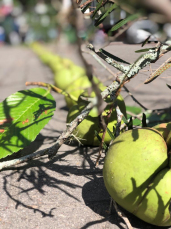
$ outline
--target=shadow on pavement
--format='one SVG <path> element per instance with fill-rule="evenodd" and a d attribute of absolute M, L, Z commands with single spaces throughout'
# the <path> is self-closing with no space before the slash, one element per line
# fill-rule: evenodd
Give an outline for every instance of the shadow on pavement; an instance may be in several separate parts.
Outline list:
<path fill-rule="evenodd" d="M 119 217 L 118 217 L 116 212 L 114 208 L 113 208 L 110 216 L 108 213 L 110 202 L 110 197 L 104 185 L 103 177 L 97 177 L 88 182 L 83 186 L 82 193 L 82 197 L 86 205 L 87 206 L 93 210 L 91 211 L 93 211 L 103 217 L 104 217 L 101 221 L 101 222 L 108 221 L 113 224 L 118 226 L 121 229 L 127 228 L 121 225 L 124 221 Z M 126 216 L 129 220 L 131 224 L 134 228 L 145 229 L 159 229 L 159 227 L 152 225 L 149 224 L 139 219 L 119 206 L 119 208 Z M 93 222 L 89 222 L 81 228 L 84 229 L 88 228 L 91 226 L 96 224 L 97 223 L 101 223 L 98 221 L 91 221 Z M 168 227 L 164 227 L 165 229 L 170 228 Z"/>
<path fill-rule="evenodd" d="M 41 210 L 39 206 L 36 207 L 34 197 L 32 200 L 33 191 L 39 194 L 45 196 L 42 198 L 48 198 L 46 191 L 48 186 L 54 193 L 56 188 L 59 191 L 60 195 L 56 196 L 56 201 L 63 201 L 61 193 L 63 193 L 70 198 L 76 201 L 80 202 L 79 197 L 77 194 L 77 190 L 82 188 L 81 183 L 80 185 L 72 180 L 68 182 L 68 178 L 72 175 L 89 177 L 95 173 L 101 173 L 100 169 L 94 169 L 94 164 L 91 160 L 89 155 L 87 155 L 85 148 L 81 147 L 77 147 L 72 150 L 64 152 L 55 159 L 51 161 L 48 161 L 43 158 L 27 162 L 26 164 L 21 166 L 8 168 L 3 170 L 5 174 L 2 176 L 3 184 L 3 189 L 5 193 L 15 204 L 16 209 L 20 206 L 33 211 L 35 213 L 39 212 L 43 217 L 53 217 L 53 210 L 55 210 L 56 203 L 53 202 L 54 207 L 50 209 L 45 211 Z M 76 151 L 78 155 L 78 149 L 80 155 L 82 155 L 82 166 L 73 166 L 69 164 L 66 158 L 68 155 L 76 153 Z M 36 146 L 31 149 L 34 151 L 42 144 L 41 140 Z M 86 167 L 85 160 L 88 161 L 89 167 Z M 91 154 L 97 153 L 95 149 Z M 15 188 L 15 194 L 12 193 Z M 25 197 L 19 197 L 24 196 Z"/>
<path fill-rule="evenodd" d="M 122 229 L 126 228 L 124 221 L 119 217 L 118 217 L 116 212 L 113 208 L 110 216 L 108 213 L 110 201 L 110 197 L 104 185 L 101 168 L 95 168 L 95 162 L 98 155 L 98 148 L 94 148 L 91 150 L 85 147 L 74 147 L 73 150 L 64 151 L 53 160 L 49 161 L 43 158 L 28 162 L 24 165 L 21 165 L 17 167 L 12 167 L 5 171 L 2 177 L 3 183 L 3 189 L 5 193 L 15 205 L 15 209 L 21 207 L 30 210 L 34 213 L 40 213 L 42 217 L 48 217 L 50 218 L 55 217 L 60 209 L 58 203 L 62 204 L 63 202 L 67 201 L 71 202 L 69 206 L 73 204 L 73 202 L 81 202 L 79 194 L 81 191 L 84 204 L 87 206 L 94 212 L 100 216 L 101 219 L 89 220 L 80 228 L 84 229 L 95 226 L 100 226 L 100 224 L 105 222 L 110 224 L 110 229 L 111 224 L 116 228 Z M 131 214 L 120 207 L 119 208 L 123 211 L 130 221 L 131 225 L 135 228 L 143 229 L 157 229 L 159 228 L 146 223 Z M 81 156 L 81 165 L 78 165 L 73 157 L 73 164 L 68 160 L 68 156 L 77 155 Z M 40 141 L 35 141 L 38 143 L 31 149 L 34 151 L 41 145 L 44 138 L 40 135 Z M 49 198 L 52 198 L 52 204 L 48 205 L 45 200 Z M 79 182 L 82 178 L 86 178 L 86 183 Z M 39 205 L 38 198 L 40 198 L 43 203 Z M 47 193 L 47 188 L 51 189 L 50 193 Z M 101 159 L 100 164 L 102 165 L 104 159 Z M 44 209 L 44 204 L 47 207 Z M 34 195 L 38 196 L 40 197 L 34 197 Z M 58 206 L 59 210 L 56 210 Z"/>

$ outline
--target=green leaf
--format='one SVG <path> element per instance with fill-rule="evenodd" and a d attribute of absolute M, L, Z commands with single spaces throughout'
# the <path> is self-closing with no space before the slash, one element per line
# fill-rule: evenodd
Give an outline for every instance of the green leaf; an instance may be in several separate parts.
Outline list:
<path fill-rule="evenodd" d="M 105 19 L 114 9 L 118 8 L 118 5 L 116 4 L 112 4 L 112 5 L 105 13 L 101 13 L 103 14 L 101 15 L 100 16 L 97 20 L 96 18 L 95 26 L 97 26 L 102 23 Z"/>
<path fill-rule="evenodd" d="M 92 16 L 92 18 L 94 18 L 97 12 L 102 6 L 102 4 L 103 0 L 101 0 L 96 7 L 96 8 Z"/>
<path fill-rule="evenodd" d="M 115 138 L 114 134 L 110 131 L 110 130 L 107 126 L 107 131 L 108 133 L 111 138 L 111 140 L 114 140 Z"/>
<path fill-rule="evenodd" d="M 142 108 L 134 106 L 126 106 L 126 111 L 132 112 L 132 113 L 136 115 L 142 112 Z"/>
<path fill-rule="evenodd" d="M 82 13 L 86 13 L 84 12 L 90 7 L 91 3 L 87 4 L 84 8 L 81 9 Z"/>
<path fill-rule="evenodd" d="M 125 117 L 124 115 L 122 118 L 122 119 L 125 124 L 127 124 L 128 123 L 126 118 Z"/>
<path fill-rule="evenodd" d="M 112 32 L 117 30 L 128 22 L 131 21 L 132 21 L 140 17 L 140 15 L 138 14 L 132 14 L 134 15 L 130 15 L 126 18 L 120 21 L 112 27 L 110 31 Z"/>
<path fill-rule="evenodd" d="M 147 127 L 146 118 L 146 116 L 143 112 L 142 123 L 142 127 Z"/>
<path fill-rule="evenodd" d="M 3 158 L 16 152 L 30 144 L 36 137 L 40 131 L 49 121 L 52 117 L 56 105 L 54 100 L 52 96 L 49 91 L 41 88 L 32 88 L 34 89 L 19 91 L 7 97 L 4 101 L 0 103 L 0 158 Z"/>
<path fill-rule="evenodd" d="M 151 111 L 150 110 L 145 112 L 146 114 L 146 120 L 148 124 L 149 127 L 152 127 L 160 123 L 169 122 L 171 119 L 171 115 L 169 111 L 165 110 L 159 112 Z"/>
<path fill-rule="evenodd" d="M 115 56 L 112 54 L 103 49 L 98 50 L 101 52 L 102 52 L 102 53 L 116 61 L 127 64 L 131 65 L 130 64 L 130 63 L 125 61 L 125 60 L 122 59 L 116 56 Z"/>
<path fill-rule="evenodd" d="M 137 118 L 136 117 L 133 121 L 133 126 L 141 126 L 141 120 L 140 120 Z"/>
<path fill-rule="evenodd" d="M 143 47 L 149 40 L 151 36 L 150 34 L 144 41 L 143 41 L 141 46 Z"/>
<path fill-rule="evenodd" d="M 95 129 L 95 134 L 100 143 L 102 142 L 102 140 L 97 131 Z M 105 142 L 103 142 L 103 149 L 105 150 L 109 149 L 108 148 Z"/>
<path fill-rule="evenodd" d="M 150 50 L 155 50 L 155 48 L 149 48 L 145 49 L 142 49 L 134 51 L 137 53 L 146 52 Z"/>
<path fill-rule="evenodd" d="M 142 113 L 142 108 L 141 107 L 133 106 L 126 106 L 126 110 L 128 113 L 128 111 L 132 113 L 132 115 L 127 113 L 127 115 L 128 119 L 132 118 L 132 116 L 137 115 L 141 113 Z M 136 118 L 132 120 L 132 125 L 135 126 L 141 126 L 141 120 L 140 120 L 137 118 Z M 128 122 L 127 125 L 128 127 Z"/>

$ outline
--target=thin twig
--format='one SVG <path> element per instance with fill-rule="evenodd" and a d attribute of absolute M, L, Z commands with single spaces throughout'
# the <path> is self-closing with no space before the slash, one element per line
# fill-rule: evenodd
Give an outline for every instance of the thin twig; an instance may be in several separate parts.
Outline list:
<path fill-rule="evenodd" d="M 0 170 L 11 167 L 12 166 L 26 162 L 27 162 L 34 159 L 41 157 L 48 154 L 48 152 L 49 148 L 46 148 L 46 149 L 38 151 L 39 152 L 35 152 L 31 154 L 24 156 L 20 158 L 14 159 L 9 161 L 5 161 L 0 163 Z"/>
<path fill-rule="evenodd" d="M 115 137 L 119 136 L 120 133 L 121 123 L 123 115 L 123 114 L 120 109 L 118 105 L 116 107 L 117 118 L 117 122 L 116 127 Z"/>
<path fill-rule="evenodd" d="M 78 48 L 78 52 L 83 63 L 86 71 L 86 74 L 92 86 L 92 88 L 95 93 L 97 97 L 97 103 L 98 113 L 101 114 L 104 108 L 104 102 L 101 96 L 100 91 L 100 90 L 95 82 L 94 83 L 92 69 L 92 65 L 88 64 L 84 57 L 82 53 L 81 47 L 82 43 L 82 41 L 79 36 L 78 33 L 78 15 L 77 17 L 78 13 L 76 10 L 76 5 L 74 0 L 71 0 L 73 8 L 73 12 L 74 14 L 72 23 L 74 27 L 77 41 Z M 104 4 L 104 3 L 105 2 L 101 3 Z"/>
<path fill-rule="evenodd" d="M 131 27 L 134 22 L 135 24 L 135 22 L 147 19 L 147 17 L 141 17 L 137 19 L 138 20 L 131 21 L 122 27 L 118 29 L 117 33 L 113 36 L 111 37 L 109 37 L 109 41 L 111 42 L 115 41 L 118 37 Z"/>
<path fill-rule="evenodd" d="M 131 116 L 140 120 L 141 120 L 141 118 L 143 114 L 144 113 L 141 113 L 137 115 L 129 111 L 127 111 L 127 114 L 131 115 Z"/>
<path fill-rule="evenodd" d="M 98 114 L 100 115 L 101 119 L 101 124 L 103 131 L 103 137 L 105 137 L 106 129 L 107 128 L 105 122 L 104 117 L 101 115 L 106 105 L 105 104 L 104 100 L 103 100 L 101 95 L 100 90 L 97 85 L 93 80 L 92 67 L 90 64 L 88 64 L 83 55 L 81 48 L 82 43 L 81 40 L 78 35 L 78 19 L 77 15 L 76 6 L 74 0 L 71 0 L 72 2 L 74 13 L 75 16 L 73 20 L 73 23 L 75 30 L 77 40 L 78 48 L 78 52 L 84 65 L 86 72 L 86 74 L 90 82 L 91 82 L 92 88 L 96 95 L 97 99 L 96 101 L 97 103 Z M 104 0 L 101 5 L 103 6 L 107 1 L 108 0 Z M 100 144 L 103 144 L 104 139 L 102 139 L 102 143 Z"/>
<path fill-rule="evenodd" d="M 105 122 L 102 126 L 103 130 L 102 140 L 99 148 L 99 154 L 97 158 L 96 163 L 95 162 L 96 168 L 99 164 L 99 160 L 100 160 L 103 148 L 104 141 L 107 129 L 107 128 L 109 121 L 110 118 L 113 110 L 114 104 L 111 104 L 110 110 L 108 112 L 106 119 L 106 124 Z M 101 118 L 101 122 L 105 121 L 104 120 L 104 118 L 102 118 L 102 113 L 100 117 Z"/>
<path fill-rule="evenodd" d="M 130 224 L 129 220 L 125 215 L 122 211 L 121 213 L 121 209 L 120 211 L 115 201 L 113 199 L 113 205 L 119 217 L 121 217 L 124 221 L 126 225 L 128 228 L 129 229 L 133 229 L 132 225 Z"/>
<path fill-rule="evenodd" d="M 130 95 L 133 100 L 134 101 L 141 107 L 145 110 L 149 110 L 147 108 L 138 101 L 128 89 L 126 86 L 123 86 L 123 87 L 128 94 Z"/>
<path fill-rule="evenodd" d="M 65 91 L 57 87 L 52 84 L 47 83 L 43 82 L 26 82 L 25 85 L 27 86 L 38 85 L 36 86 L 48 87 L 46 88 L 51 89 L 55 92 L 61 94 L 70 98 L 75 101 L 77 101 L 77 98 Z"/>

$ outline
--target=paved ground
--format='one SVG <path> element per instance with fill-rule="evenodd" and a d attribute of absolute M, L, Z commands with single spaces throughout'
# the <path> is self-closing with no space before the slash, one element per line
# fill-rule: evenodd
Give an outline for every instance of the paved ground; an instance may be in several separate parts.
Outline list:
<path fill-rule="evenodd" d="M 102 172 L 103 158 L 100 162 L 100 167 L 95 169 L 94 164 L 98 154 L 98 148 L 80 148 L 64 145 L 60 149 L 57 158 L 49 162 L 46 157 L 0 172 L 0 228 L 6 229 L 10 228 L 23 229 L 32 228 L 46 229 L 50 228 L 54 229 L 97 228 L 122 229 L 126 227 L 123 221 L 118 218 L 114 210 L 112 215 L 107 214 L 110 199 L 103 183 Z M 25 89 L 25 81 L 38 81 L 53 82 L 53 78 L 52 74 L 48 68 L 42 65 L 36 56 L 31 51 L 24 47 L 0 47 L 0 100 L 17 91 Z M 148 76 L 146 72 L 139 75 L 128 84 L 128 87 L 141 102 L 150 109 L 155 108 L 167 107 L 171 105 L 170 96 L 171 91 L 166 86 L 166 82 L 171 84 L 171 69 L 161 76 L 166 78 L 161 78 L 148 85 L 141 84 Z M 63 96 L 54 94 L 57 104 L 57 108 L 53 118 L 37 138 L 35 142 L 18 155 L 26 154 L 50 146 L 65 128 L 65 122 L 67 111 L 64 101 Z M 141 47 L 137 46 L 113 44 L 106 48 L 114 54 L 131 62 L 139 56 L 133 52 Z M 71 57 L 76 63 L 81 64 L 72 47 L 66 47 L 63 43 L 58 46 L 54 45 L 49 47 L 63 56 Z M 94 63 L 96 73 L 102 79 L 109 75 L 101 66 L 94 61 L 92 57 L 87 54 L 85 56 L 89 61 Z M 127 213 L 134 228 L 155 228 Z M 127 104 L 133 105 L 134 103 L 128 96 L 125 100 Z M 157 68 L 161 64 L 163 60 L 161 60 L 151 68 Z M 169 54 L 162 59 L 167 59 Z M 124 98 L 127 94 L 123 92 Z"/>

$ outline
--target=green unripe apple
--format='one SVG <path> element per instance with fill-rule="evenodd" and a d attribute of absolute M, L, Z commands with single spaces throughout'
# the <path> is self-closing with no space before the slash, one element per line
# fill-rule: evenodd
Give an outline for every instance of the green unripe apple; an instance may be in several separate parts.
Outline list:
<path fill-rule="evenodd" d="M 141 219 L 154 225 L 161 226 L 171 226 L 171 218 L 169 210 L 171 195 L 171 171 L 169 167 L 169 163 L 166 143 L 161 135 L 155 129 L 149 128 L 143 128 L 141 129 L 135 129 L 124 132 L 114 140 L 113 144 L 110 146 L 105 159 L 103 171 L 104 182 L 107 189 L 112 198 L 121 206 Z"/>
<path fill-rule="evenodd" d="M 88 116 L 81 122 L 73 132 L 73 133 L 80 141 L 83 145 L 94 146 L 98 146 L 101 144 L 100 143 L 95 134 L 95 129 L 101 138 L 103 133 L 103 132 L 99 122 L 98 111 L 96 107 L 94 107 L 90 112 Z M 72 106 L 68 113 L 67 119 L 67 123 L 69 123 L 75 119 L 78 115 L 82 111 L 86 104 L 85 102 L 81 102 L 83 103 L 79 103 L 76 105 Z M 108 128 L 109 128 L 112 133 L 113 131 L 113 126 L 115 130 L 115 128 L 117 123 L 117 116 L 115 108 L 112 112 L 111 116 L 109 119 Z M 122 112 L 125 112 L 125 104 L 122 97 L 119 95 L 117 99 L 119 105 Z M 107 117 L 107 113 L 112 105 L 108 104 L 102 114 L 106 122 Z M 104 140 L 106 144 L 110 144 L 111 138 L 107 132 L 106 133 L 105 138 Z"/>

